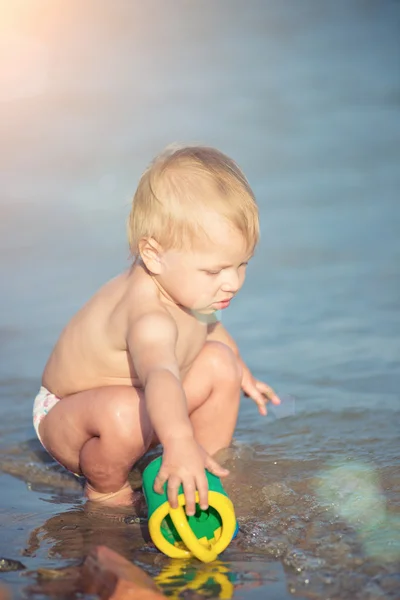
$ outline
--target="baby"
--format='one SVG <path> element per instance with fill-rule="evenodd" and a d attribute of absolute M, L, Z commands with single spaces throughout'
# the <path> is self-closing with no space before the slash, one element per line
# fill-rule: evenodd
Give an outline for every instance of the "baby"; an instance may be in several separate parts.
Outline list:
<path fill-rule="evenodd" d="M 220 477 L 229 474 L 212 457 L 219 450 L 230 445 L 237 419 L 241 390 L 255 401 L 261 414 L 266 414 L 265 402 L 279 403 L 279 399 L 270 387 L 254 378 L 241 358 L 235 342 L 216 317 L 216 312 L 227 307 L 243 285 L 247 265 L 252 256 L 259 237 L 259 222 L 256 201 L 247 180 L 234 161 L 214 148 L 196 146 L 168 149 L 156 158 L 142 176 L 134 197 L 128 223 L 128 234 L 133 263 L 129 269 L 102 287 L 72 319 L 62 332 L 44 370 L 41 389 L 34 402 L 34 425 L 41 443 L 54 458 L 69 470 L 86 477 L 85 494 L 88 499 L 112 505 L 127 505 L 135 500 L 127 477 L 135 462 L 154 444 L 161 443 L 163 447 L 162 464 L 154 485 L 155 491 L 160 493 L 166 481 L 169 503 L 176 508 L 178 488 L 183 485 L 187 515 L 194 515 L 197 491 L 201 508 L 208 508 L 208 486 L 204 468 Z"/>

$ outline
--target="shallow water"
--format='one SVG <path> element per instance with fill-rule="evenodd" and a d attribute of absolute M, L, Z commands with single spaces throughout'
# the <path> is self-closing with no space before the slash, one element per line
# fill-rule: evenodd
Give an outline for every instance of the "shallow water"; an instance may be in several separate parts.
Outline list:
<path fill-rule="evenodd" d="M 400 598 L 400 472 L 399 468 L 400 364 L 400 237 L 398 233 L 400 172 L 400 6 L 398 2 L 317 1 L 177 2 L 167 8 L 161 1 L 103 4 L 34 1 L 1 4 L 0 35 L 6 54 L 0 54 L 1 159 L 0 238 L 0 557 L 21 561 L 26 569 L 0 574 L 19 596 L 61 597 L 60 585 L 37 571 L 77 565 L 93 544 L 106 543 L 148 570 L 171 595 L 181 593 L 204 567 L 184 564 L 179 572 L 146 541 L 145 527 L 91 512 L 81 502 L 81 487 L 43 454 L 31 427 L 30 412 L 45 361 L 64 323 L 101 284 L 128 264 L 124 222 L 138 176 L 153 154 L 170 141 L 200 141 L 218 146 L 236 158 L 247 174 L 259 198 L 263 237 L 244 288 L 222 320 L 237 340 L 248 365 L 285 397 L 283 405 L 262 419 L 249 400 L 244 400 L 232 450 L 224 458 L 233 472 L 226 485 L 236 507 L 242 531 L 224 554 L 203 594 L 232 593 L 234 598 L 364 598 Z"/>

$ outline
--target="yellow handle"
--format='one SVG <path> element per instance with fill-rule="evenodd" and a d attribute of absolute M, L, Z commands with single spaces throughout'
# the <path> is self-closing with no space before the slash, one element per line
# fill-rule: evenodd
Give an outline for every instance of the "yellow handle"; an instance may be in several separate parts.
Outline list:
<path fill-rule="evenodd" d="M 208 543 L 207 546 L 203 546 L 193 532 L 189 525 L 186 514 L 181 505 L 177 508 L 170 508 L 169 514 L 176 529 L 182 540 L 193 556 L 206 563 L 210 562 L 216 559 L 218 555 L 212 547 L 211 543 Z"/>
<path fill-rule="evenodd" d="M 210 562 L 216 558 L 228 545 L 232 539 L 236 526 L 236 522 L 233 505 L 230 499 L 222 494 L 213 491 L 209 491 L 209 504 L 219 512 L 222 522 L 222 531 L 218 540 L 214 543 L 199 541 L 193 532 L 190 527 L 185 513 L 182 507 L 185 505 L 185 498 L 183 493 L 178 496 L 178 508 L 172 509 L 167 501 L 157 509 L 151 516 L 149 522 L 149 531 L 152 539 L 157 548 L 171 558 L 188 558 L 191 554 L 203 562 Z M 169 513 L 176 529 L 188 550 L 185 550 L 174 545 L 167 541 L 164 537 L 161 530 L 161 523 L 168 513 Z M 196 491 L 196 503 L 200 501 Z"/>

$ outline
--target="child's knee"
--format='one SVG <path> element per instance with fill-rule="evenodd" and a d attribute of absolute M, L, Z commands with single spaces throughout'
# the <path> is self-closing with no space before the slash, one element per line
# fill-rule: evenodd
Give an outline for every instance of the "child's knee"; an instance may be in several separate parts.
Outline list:
<path fill-rule="evenodd" d="M 140 407 L 139 403 L 132 398 L 132 394 L 136 394 L 136 390 L 132 388 L 132 393 L 127 390 L 122 388 L 120 393 L 117 393 L 112 404 L 104 417 L 106 427 L 110 436 L 115 438 L 116 442 L 125 446 L 134 447 L 142 445 L 146 447 L 151 443 L 153 433 L 150 422 L 144 410 Z"/>
<path fill-rule="evenodd" d="M 240 387 L 242 376 L 242 369 L 238 359 L 232 350 L 224 343 L 216 341 L 212 341 L 207 343 L 209 355 L 210 365 L 213 369 L 214 377 L 220 381 L 224 381 L 230 384 L 230 385 Z"/>

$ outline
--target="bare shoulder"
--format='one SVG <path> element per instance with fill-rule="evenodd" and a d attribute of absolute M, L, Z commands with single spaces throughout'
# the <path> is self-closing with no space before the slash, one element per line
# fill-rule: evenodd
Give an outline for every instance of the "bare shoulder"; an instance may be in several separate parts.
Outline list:
<path fill-rule="evenodd" d="M 149 289 L 146 285 L 135 288 L 134 294 L 130 294 L 130 300 L 127 313 L 127 334 L 131 336 L 133 331 L 137 340 L 144 340 L 152 338 L 158 340 L 163 337 L 168 336 L 177 337 L 177 324 L 160 300 L 156 291 L 150 285 Z"/>
<path fill-rule="evenodd" d="M 144 384 L 149 373 L 154 370 L 167 369 L 179 377 L 179 370 L 176 359 L 176 346 L 178 338 L 178 328 L 177 324 L 160 300 L 157 290 L 152 282 L 149 287 L 144 281 L 142 286 L 136 286 L 132 294 L 127 316 L 126 341 L 127 348 L 140 381 Z"/>
<path fill-rule="evenodd" d="M 145 344 L 176 343 L 178 336 L 178 328 L 176 323 L 169 313 L 161 307 L 155 305 L 144 310 L 140 311 L 139 315 L 132 315 L 128 323 L 128 327 L 127 336 L 128 340 L 137 344 Z"/>

